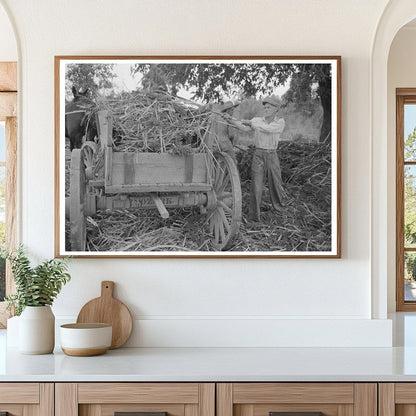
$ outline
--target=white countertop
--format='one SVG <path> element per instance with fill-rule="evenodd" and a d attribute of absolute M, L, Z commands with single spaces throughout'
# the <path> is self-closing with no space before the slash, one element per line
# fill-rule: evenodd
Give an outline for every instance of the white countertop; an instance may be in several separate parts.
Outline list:
<path fill-rule="evenodd" d="M 123 348 L 109 351 L 103 355 L 94 357 L 69 357 L 56 348 L 54 355 L 22 355 L 15 349 L 10 348 L 0 357 L 0 381 L 20 381 L 61 382 L 65 381 L 84 382 L 92 381 L 161 382 L 170 381 L 187 382 L 288 381 L 416 381 L 416 348 L 407 348 L 398 347 L 394 348 Z"/>
<path fill-rule="evenodd" d="M 65 355 L 57 344 L 53 355 L 24 355 L 19 353 L 17 349 L 6 345 L 6 330 L 0 330 L 0 381 L 73 382 L 99 382 L 103 381 L 134 382 L 287 382 L 296 381 L 301 382 L 328 381 L 375 382 L 416 381 L 416 335 L 416 314 L 396 314 L 393 318 L 396 347 L 388 348 L 120 348 L 95 357 L 72 357 Z"/>

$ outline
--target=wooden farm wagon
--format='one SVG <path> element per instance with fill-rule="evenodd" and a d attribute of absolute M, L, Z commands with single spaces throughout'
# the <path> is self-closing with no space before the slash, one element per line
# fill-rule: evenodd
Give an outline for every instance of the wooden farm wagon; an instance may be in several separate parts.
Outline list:
<path fill-rule="evenodd" d="M 125 209 L 157 209 L 163 218 L 169 218 L 168 208 L 199 207 L 200 213 L 206 216 L 206 227 L 211 238 L 213 250 L 226 250 L 230 248 L 239 229 L 242 213 L 241 188 L 237 167 L 230 156 L 222 152 L 213 153 L 212 134 L 207 134 L 207 141 L 198 152 L 184 155 L 123 151 L 115 151 L 113 147 L 112 126 L 112 115 L 107 111 L 98 111 L 97 116 L 98 143 L 86 141 L 81 148 L 73 150 L 71 156 L 69 203 L 70 235 L 71 251 L 86 251 L 86 218 L 95 214 L 97 210 L 110 211 Z"/>

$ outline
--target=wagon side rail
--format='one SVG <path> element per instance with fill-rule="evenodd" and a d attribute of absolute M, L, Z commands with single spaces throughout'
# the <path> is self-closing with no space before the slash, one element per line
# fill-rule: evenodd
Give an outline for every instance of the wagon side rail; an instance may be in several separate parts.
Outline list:
<path fill-rule="evenodd" d="M 113 150 L 113 127 L 112 114 L 105 110 L 97 113 L 98 132 L 100 145 L 104 150 L 104 184 L 106 193 L 145 193 L 158 192 L 162 193 L 173 192 L 206 192 L 212 190 L 210 170 L 210 157 L 205 153 L 194 153 L 183 155 L 177 155 L 166 153 L 136 152 L 118 152 Z M 90 185 L 99 185 L 99 181 L 91 180 Z"/>
<path fill-rule="evenodd" d="M 113 120 L 112 116 L 109 111 L 105 110 L 97 111 L 97 129 L 99 140 L 100 145 L 104 150 L 105 157 L 104 164 L 104 170 L 105 174 L 104 179 L 106 188 L 112 186 L 112 173 L 113 151 L 112 147 L 113 141 Z"/>

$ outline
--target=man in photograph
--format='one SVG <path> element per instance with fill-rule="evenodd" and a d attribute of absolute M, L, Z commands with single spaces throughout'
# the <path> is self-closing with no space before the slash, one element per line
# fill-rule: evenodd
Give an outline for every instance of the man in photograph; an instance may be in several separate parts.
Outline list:
<path fill-rule="evenodd" d="M 233 101 L 228 101 L 220 106 L 218 113 L 214 113 L 215 127 L 215 135 L 218 142 L 219 149 L 223 152 L 228 154 L 232 158 L 237 166 L 237 161 L 233 143 L 234 139 L 235 130 L 231 124 L 226 121 L 232 116 L 234 109 L 240 104 L 231 102 Z"/>
<path fill-rule="evenodd" d="M 282 183 L 280 161 L 277 152 L 277 148 L 283 131 L 285 126 L 285 122 L 283 118 L 278 118 L 277 114 L 281 106 L 281 102 L 279 98 L 272 96 L 268 96 L 262 101 L 264 113 L 264 117 L 256 117 L 250 120 L 237 121 L 228 116 L 224 116 L 231 124 L 243 131 L 254 130 L 254 141 L 255 149 L 252 161 L 251 170 L 251 186 L 249 212 L 249 218 L 253 221 L 260 222 L 260 209 L 265 180 L 267 178 L 270 196 L 273 207 L 277 210 L 281 207 L 286 205 L 288 197 Z"/>

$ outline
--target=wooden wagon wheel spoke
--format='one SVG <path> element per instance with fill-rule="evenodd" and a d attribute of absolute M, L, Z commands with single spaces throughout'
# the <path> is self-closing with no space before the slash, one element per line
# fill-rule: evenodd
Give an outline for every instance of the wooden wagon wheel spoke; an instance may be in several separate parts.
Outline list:
<path fill-rule="evenodd" d="M 81 149 L 82 151 L 83 162 L 84 162 L 86 168 L 92 167 L 94 159 L 94 155 L 95 155 L 97 150 L 97 146 L 94 142 L 88 141 L 83 144 Z"/>
<path fill-rule="evenodd" d="M 219 226 L 219 238 L 220 242 L 226 241 L 225 240 L 226 236 L 225 235 L 224 224 L 220 217 L 220 220 L 218 224 Z"/>
<path fill-rule="evenodd" d="M 70 226 L 71 230 L 70 235 L 71 251 L 84 251 L 86 244 L 86 224 L 84 211 L 86 194 L 86 182 L 84 158 L 83 158 L 81 149 L 74 149 L 71 154 L 70 175 Z"/>
<path fill-rule="evenodd" d="M 97 146 L 94 142 L 88 141 L 82 145 L 81 150 L 81 155 L 85 168 L 86 176 L 89 180 L 93 178 L 93 172 L 94 162 L 95 156 L 97 152 Z"/>
<path fill-rule="evenodd" d="M 217 219 L 218 217 L 216 213 L 213 215 L 214 225 L 214 239 L 216 244 L 218 245 L 220 241 L 219 240 L 220 235 L 219 228 L 219 224 Z"/>
<path fill-rule="evenodd" d="M 230 206 L 226 205 L 223 201 L 219 200 L 218 202 L 219 206 L 223 208 L 224 211 L 231 214 L 232 212 L 232 210 Z"/>
<path fill-rule="evenodd" d="M 211 213 L 211 214 L 208 219 L 209 227 L 209 234 L 213 234 L 214 232 L 214 226 L 215 222 L 213 218 L 214 213 Z"/>
<path fill-rule="evenodd" d="M 215 161 L 212 174 L 213 182 L 213 190 L 215 194 L 217 203 L 208 217 L 209 231 L 213 238 L 212 242 L 214 247 L 218 250 L 226 250 L 230 248 L 234 239 L 238 232 L 242 215 L 242 205 L 241 188 L 239 176 L 237 168 L 233 160 L 228 154 L 220 153 Z"/>
<path fill-rule="evenodd" d="M 230 192 L 224 192 L 219 195 L 217 195 L 217 200 L 222 201 L 226 199 L 228 199 L 232 198 L 232 193 Z"/>
<path fill-rule="evenodd" d="M 230 229 L 229 219 L 227 218 L 225 213 L 223 209 L 220 209 L 219 211 L 220 217 L 222 221 L 222 226 L 226 229 L 227 233 Z"/>
<path fill-rule="evenodd" d="M 225 172 L 224 168 L 220 162 L 218 162 L 218 164 L 216 174 L 215 183 L 214 181 L 215 190 L 219 190 L 218 189 L 222 184 L 224 180 Z"/>
<path fill-rule="evenodd" d="M 220 185 L 218 190 L 217 191 L 219 195 L 222 195 L 227 187 L 231 185 L 230 182 L 230 177 L 228 176 L 223 179 L 223 183 Z"/>

